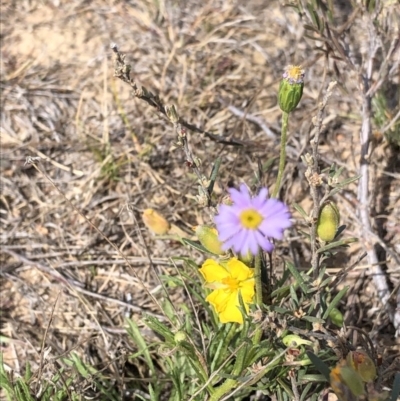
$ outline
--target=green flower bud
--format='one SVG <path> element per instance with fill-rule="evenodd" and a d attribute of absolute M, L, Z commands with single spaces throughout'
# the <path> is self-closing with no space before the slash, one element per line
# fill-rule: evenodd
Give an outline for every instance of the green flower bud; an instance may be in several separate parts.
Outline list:
<path fill-rule="evenodd" d="M 179 331 L 174 335 L 174 339 L 177 344 L 178 344 L 186 340 L 187 336 L 185 332 L 181 331 Z"/>
<path fill-rule="evenodd" d="M 251 252 L 250 251 L 245 255 L 239 255 L 239 260 L 241 261 L 248 266 L 251 266 L 252 262 L 254 258 Z"/>
<path fill-rule="evenodd" d="M 344 318 L 342 313 L 336 308 L 334 308 L 330 311 L 329 316 L 332 321 L 332 323 L 339 327 L 342 327 L 344 322 Z"/>
<path fill-rule="evenodd" d="M 280 84 L 278 96 L 279 105 L 282 111 L 288 113 L 292 112 L 296 108 L 300 101 L 302 96 L 304 83 L 304 70 L 299 66 L 295 66 L 291 65 L 286 68 L 284 74 Z"/>
<path fill-rule="evenodd" d="M 356 370 L 361 378 L 365 382 L 371 382 L 375 379 L 376 375 L 376 368 L 374 363 L 370 357 L 368 356 L 366 352 L 361 350 L 352 351 L 348 354 L 346 359 L 348 364 L 355 370 Z"/>
<path fill-rule="evenodd" d="M 340 221 L 340 214 L 338 209 L 336 205 L 331 201 L 329 201 L 323 205 L 321 209 L 317 224 L 317 234 L 319 238 L 323 241 L 328 242 L 333 240 L 336 234 Z"/>
<path fill-rule="evenodd" d="M 201 225 L 196 227 L 195 232 L 200 242 L 206 250 L 213 254 L 217 255 L 221 255 L 225 253 L 222 249 L 222 244 L 218 238 L 218 233 L 216 229 L 205 225 Z"/>

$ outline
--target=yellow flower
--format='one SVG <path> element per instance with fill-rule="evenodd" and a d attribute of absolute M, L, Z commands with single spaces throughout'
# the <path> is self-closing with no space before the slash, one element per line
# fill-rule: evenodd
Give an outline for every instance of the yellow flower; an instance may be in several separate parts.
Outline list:
<path fill-rule="evenodd" d="M 220 264 L 211 259 L 207 259 L 199 270 L 206 282 L 206 286 L 214 290 L 207 296 L 206 300 L 212 305 L 219 316 L 221 323 L 235 322 L 243 324 L 243 317 L 240 310 L 239 293 L 240 293 L 247 313 L 249 309 L 248 305 L 253 302 L 254 292 L 254 269 L 250 268 L 236 258 L 233 258 L 228 261 Z"/>

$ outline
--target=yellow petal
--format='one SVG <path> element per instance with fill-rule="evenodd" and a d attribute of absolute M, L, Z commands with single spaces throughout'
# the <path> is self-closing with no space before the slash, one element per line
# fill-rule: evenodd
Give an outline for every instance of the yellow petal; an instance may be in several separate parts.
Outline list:
<path fill-rule="evenodd" d="M 223 323 L 234 322 L 243 323 L 243 318 L 241 313 L 239 309 L 238 295 L 237 291 L 231 292 L 224 290 L 216 290 L 207 297 L 207 301 L 211 303 L 214 307 L 219 316 L 220 321 Z"/>
<path fill-rule="evenodd" d="M 227 300 L 225 309 L 219 314 L 219 318 L 222 323 L 235 322 L 243 324 L 243 316 L 239 308 L 238 292 L 232 292 L 229 296 Z M 245 303 L 246 309 L 246 313 L 249 309 Z"/>
<path fill-rule="evenodd" d="M 216 290 L 211 293 L 206 299 L 215 309 L 219 316 L 219 318 L 222 323 L 235 322 L 242 324 L 243 322 L 243 317 L 241 312 L 239 308 L 240 306 L 238 296 L 238 291 L 230 291 L 226 290 Z M 246 311 L 248 312 L 248 306 L 249 305 L 245 304 Z"/>
<path fill-rule="evenodd" d="M 220 265 L 215 261 L 211 259 L 207 259 L 199 270 L 202 275 L 207 283 L 217 282 L 221 282 L 222 280 L 230 275 L 224 267 Z"/>
<path fill-rule="evenodd" d="M 254 276 L 254 271 L 242 262 L 235 258 L 231 258 L 227 263 L 227 267 L 232 277 L 237 279 L 239 281 L 244 281 Z"/>
<path fill-rule="evenodd" d="M 250 279 L 244 282 L 243 282 L 240 289 L 242 297 L 244 303 L 252 303 L 255 292 L 255 283 L 254 279 Z"/>

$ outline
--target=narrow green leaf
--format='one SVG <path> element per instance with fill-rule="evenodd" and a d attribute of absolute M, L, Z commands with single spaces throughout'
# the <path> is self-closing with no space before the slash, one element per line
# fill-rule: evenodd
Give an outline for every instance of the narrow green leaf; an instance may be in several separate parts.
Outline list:
<path fill-rule="evenodd" d="M 296 282 L 300 287 L 302 290 L 304 294 L 308 294 L 309 290 L 302 276 L 291 262 L 286 262 L 286 266 L 295 278 Z"/>
<path fill-rule="evenodd" d="M 134 321 L 130 319 L 125 319 L 128 324 L 127 332 L 132 338 L 146 361 L 146 363 L 154 377 L 157 373 L 152 360 L 147 344 L 142 335 L 138 326 Z"/>
<path fill-rule="evenodd" d="M 26 382 L 30 382 L 29 381 L 32 375 L 31 368 L 31 366 L 28 360 L 26 364 L 26 369 L 24 377 Z"/>
<path fill-rule="evenodd" d="M 293 206 L 306 221 L 308 221 L 309 218 L 307 214 L 304 210 L 299 204 L 295 203 L 294 202 Z"/>
<path fill-rule="evenodd" d="M 291 299 L 294 303 L 296 308 L 298 308 L 299 304 L 299 303 L 295 288 L 292 286 L 290 286 L 290 295 Z"/>
<path fill-rule="evenodd" d="M 328 383 L 330 380 L 330 368 L 319 358 L 313 353 L 311 351 L 307 351 L 306 353 L 316 368 L 324 377 Z"/>
<path fill-rule="evenodd" d="M 302 381 L 308 382 L 312 382 L 310 384 L 314 383 L 315 382 L 325 382 L 325 376 L 322 374 L 306 374 L 302 376 Z"/>
<path fill-rule="evenodd" d="M 314 323 L 324 323 L 325 321 L 326 320 L 322 319 L 312 316 L 304 316 L 300 319 Z"/>
<path fill-rule="evenodd" d="M 400 373 L 396 373 L 391 394 L 390 399 L 389 401 L 395 401 L 399 399 L 400 393 Z"/>
<path fill-rule="evenodd" d="M 308 383 L 305 387 L 300 397 L 300 401 L 304 401 L 306 399 L 307 395 L 311 388 L 313 383 Z"/>
<path fill-rule="evenodd" d="M 145 315 L 144 320 L 147 326 L 162 336 L 168 341 L 172 344 L 174 344 L 174 335 L 168 327 L 164 324 L 154 317 L 149 315 Z"/>
<path fill-rule="evenodd" d="M 191 240 L 186 238 L 182 238 L 182 242 L 186 245 L 187 245 L 194 249 L 203 253 L 210 254 L 210 253 L 204 246 L 199 243 L 201 242 L 193 241 Z"/>
<path fill-rule="evenodd" d="M 348 291 L 349 287 L 347 286 L 342 289 L 339 292 L 334 298 L 329 305 L 324 314 L 322 317 L 324 318 L 322 319 L 327 319 L 329 315 L 333 308 L 335 308 L 346 293 Z"/>
<path fill-rule="evenodd" d="M 334 242 L 330 243 L 324 246 L 317 250 L 317 253 L 323 253 L 328 250 L 341 246 L 356 242 L 358 242 L 358 238 L 346 238 L 348 239 L 344 239 Z"/>
<path fill-rule="evenodd" d="M 210 196 L 212 194 L 214 185 L 217 178 L 219 169 L 222 161 L 221 157 L 219 157 L 215 160 L 210 176 L 210 183 L 208 187 L 208 192 Z"/>

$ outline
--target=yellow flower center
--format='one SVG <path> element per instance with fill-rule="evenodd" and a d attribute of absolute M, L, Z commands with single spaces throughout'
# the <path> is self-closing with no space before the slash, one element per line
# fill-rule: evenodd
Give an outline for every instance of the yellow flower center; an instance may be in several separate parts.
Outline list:
<path fill-rule="evenodd" d="M 226 285 L 229 289 L 231 292 L 238 290 L 240 286 L 240 284 L 238 280 L 232 277 L 226 277 L 222 279 L 222 283 Z"/>
<path fill-rule="evenodd" d="M 239 217 L 241 223 L 244 228 L 255 230 L 259 227 L 263 220 L 263 217 L 257 210 L 253 209 L 247 209 L 241 213 Z"/>
<path fill-rule="evenodd" d="M 297 82 L 298 81 L 302 79 L 304 72 L 304 71 L 301 66 L 297 66 L 291 65 L 287 67 L 287 78 L 288 78 Z"/>

